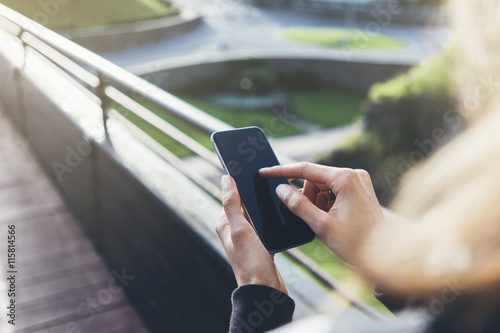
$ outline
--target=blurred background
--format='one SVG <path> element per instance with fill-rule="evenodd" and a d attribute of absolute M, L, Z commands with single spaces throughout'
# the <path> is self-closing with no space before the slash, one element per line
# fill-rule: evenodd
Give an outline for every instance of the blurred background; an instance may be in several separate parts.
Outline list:
<path fill-rule="evenodd" d="M 400 181 L 418 164 L 462 129 L 462 120 L 456 106 L 453 36 L 443 3 L 430 0 L 118 0 L 0 0 L 0 54 L 3 160 L 5 171 L 0 197 L 14 213 L 2 215 L 2 224 L 18 224 L 19 263 L 17 331 L 165 332 L 224 331 L 228 322 L 234 279 L 212 228 L 220 210 L 220 167 L 208 137 L 213 130 L 259 125 L 266 132 L 282 163 L 303 161 L 368 170 L 381 205 L 388 206 Z M 366 315 L 385 318 L 389 313 L 372 295 L 373 284 L 363 280 L 318 240 L 276 257 L 298 305 L 298 318 L 321 312 L 341 314 L 347 307 Z M 17 160 L 11 157 L 21 150 L 27 155 Z M 48 226 L 32 222 L 44 216 Z M 47 207 L 56 207 L 55 211 L 41 211 Z"/>

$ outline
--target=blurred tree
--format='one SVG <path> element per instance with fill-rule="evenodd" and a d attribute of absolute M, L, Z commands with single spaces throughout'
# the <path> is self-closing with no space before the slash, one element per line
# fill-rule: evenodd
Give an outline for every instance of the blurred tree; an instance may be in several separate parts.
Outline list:
<path fill-rule="evenodd" d="M 330 154 L 321 158 L 319 162 L 327 165 L 366 169 L 371 175 L 377 195 L 381 204 L 387 205 L 392 198 L 399 181 L 412 166 L 418 163 L 462 129 L 462 120 L 456 105 L 456 75 L 453 48 L 448 48 L 422 66 L 415 67 L 408 72 L 383 83 L 374 85 L 369 92 L 368 100 L 362 116 L 363 131 L 345 142 L 343 145 Z"/>

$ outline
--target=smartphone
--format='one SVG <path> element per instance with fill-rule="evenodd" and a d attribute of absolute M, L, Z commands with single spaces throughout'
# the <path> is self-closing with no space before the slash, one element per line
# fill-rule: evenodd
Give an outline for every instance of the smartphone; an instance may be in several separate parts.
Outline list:
<path fill-rule="evenodd" d="M 211 136 L 211 141 L 226 173 L 235 180 L 243 205 L 248 217 L 256 232 L 266 249 L 271 253 L 275 253 L 307 243 L 314 239 L 315 234 L 305 222 L 289 210 L 281 201 L 275 191 L 279 184 L 289 184 L 288 179 L 268 179 L 260 176 L 259 169 L 280 164 L 263 131 L 257 127 L 247 127 L 231 130 L 214 132 Z"/>

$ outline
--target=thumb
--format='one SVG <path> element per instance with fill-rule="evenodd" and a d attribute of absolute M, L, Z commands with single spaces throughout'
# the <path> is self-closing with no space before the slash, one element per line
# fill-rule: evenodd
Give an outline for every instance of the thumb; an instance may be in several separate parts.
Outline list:
<path fill-rule="evenodd" d="M 236 186 L 232 178 L 228 175 L 224 175 L 221 179 L 221 181 L 223 192 L 223 198 L 222 202 L 224 211 L 229 221 L 229 225 L 232 226 L 237 223 L 241 223 L 244 218 L 242 211 L 241 200 Z"/>
<path fill-rule="evenodd" d="M 320 230 L 320 226 L 327 217 L 327 213 L 317 207 L 302 193 L 294 189 L 289 185 L 281 184 L 276 188 L 276 192 L 281 201 L 287 206 L 289 210 L 302 219 L 315 231 Z"/>

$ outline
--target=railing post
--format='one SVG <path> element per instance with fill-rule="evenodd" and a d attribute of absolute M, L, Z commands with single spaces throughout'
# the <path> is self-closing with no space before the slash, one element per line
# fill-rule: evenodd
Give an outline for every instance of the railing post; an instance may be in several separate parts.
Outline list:
<path fill-rule="evenodd" d="M 99 99 L 100 99 L 102 112 L 103 126 L 104 131 L 106 138 L 108 135 L 108 126 L 107 128 L 108 113 L 110 105 L 110 100 L 108 96 L 106 94 L 107 82 L 107 78 L 102 72 L 98 72 L 97 76 L 99 80 L 99 83 L 96 89 L 96 94 Z"/>
<path fill-rule="evenodd" d="M 22 67 L 24 68 L 26 61 L 26 49 L 27 45 L 25 41 L 23 40 L 22 35 L 23 35 L 25 31 L 22 26 L 19 26 L 19 32 L 17 35 L 17 37 L 21 43 L 23 48 L 23 63 Z"/>
<path fill-rule="evenodd" d="M 23 55 L 22 63 L 18 68 L 17 65 L 14 69 L 14 79 L 16 87 L 17 108 L 18 118 L 18 125 L 23 135 L 28 136 L 26 120 L 26 116 L 24 96 L 24 88 L 22 82 L 23 72 L 26 66 L 27 51 L 27 46 L 28 46 L 22 37 L 25 31 L 22 26 L 19 26 L 19 32 L 16 37 L 17 37 L 22 45 Z"/>

